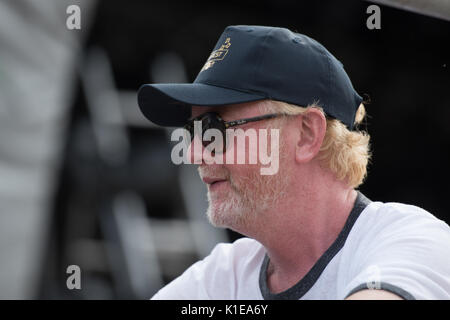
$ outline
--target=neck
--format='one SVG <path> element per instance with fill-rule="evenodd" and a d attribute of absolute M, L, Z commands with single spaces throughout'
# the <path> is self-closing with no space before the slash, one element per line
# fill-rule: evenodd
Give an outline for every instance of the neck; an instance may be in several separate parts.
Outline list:
<path fill-rule="evenodd" d="M 269 287 L 273 293 L 284 291 L 299 281 L 312 267 L 335 240 L 342 229 L 352 209 L 357 195 L 356 191 L 330 176 L 325 176 L 320 179 L 316 178 L 311 180 L 297 179 L 293 182 L 294 191 L 276 207 L 264 212 L 252 230 L 246 234 L 262 243 L 266 249 L 270 260 L 267 276 Z M 298 181 L 314 181 L 314 184 L 299 183 Z"/>

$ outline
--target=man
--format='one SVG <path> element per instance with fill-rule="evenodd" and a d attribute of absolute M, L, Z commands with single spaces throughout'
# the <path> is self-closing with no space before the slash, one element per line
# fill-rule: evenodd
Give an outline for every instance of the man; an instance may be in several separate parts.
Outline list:
<path fill-rule="evenodd" d="M 355 189 L 363 182 L 369 157 L 369 136 L 356 128 L 364 116 L 362 98 L 356 93 L 341 63 L 319 43 L 309 37 L 281 28 L 254 26 L 229 26 L 224 32 L 193 84 L 158 84 L 142 86 L 138 94 L 139 106 L 148 119 L 162 126 L 184 126 L 188 132 L 190 145 L 188 151 L 192 162 L 199 158 L 199 176 L 207 184 L 209 204 L 207 215 L 213 225 L 232 229 L 247 236 L 231 244 L 218 244 L 208 257 L 196 263 L 155 295 L 157 299 L 450 299 L 450 231 L 448 225 L 418 207 L 396 203 L 372 202 Z M 250 144 L 234 144 L 240 134 L 230 135 L 229 128 L 263 132 L 257 138 L 259 144 L 268 132 L 279 134 L 279 140 L 269 140 L 268 144 L 279 148 L 279 169 L 275 174 L 261 175 L 262 162 L 254 164 L 225 161 L 228 154 L 256 151 Z M 204 137 L 208 129 L 215 129 L 222 133 L 213 140 L 223 140 L 222 150 Z"/>

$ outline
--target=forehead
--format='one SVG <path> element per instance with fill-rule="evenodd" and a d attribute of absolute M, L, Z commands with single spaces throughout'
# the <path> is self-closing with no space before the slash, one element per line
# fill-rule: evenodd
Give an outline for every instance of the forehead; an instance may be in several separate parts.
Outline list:
<path fill-rule="evenodd" d="M 192 118 L 197 117 L 202 114 L 208 112 L 215 112 L 219 114 L 224 120 L 228 120 L 256 116 L 261 114 L 260 108 L 263 101 L 255 101 L 257 102 L 252 102 L 237 104 L 210 107 L 208 106 L 192 106 Z"/>

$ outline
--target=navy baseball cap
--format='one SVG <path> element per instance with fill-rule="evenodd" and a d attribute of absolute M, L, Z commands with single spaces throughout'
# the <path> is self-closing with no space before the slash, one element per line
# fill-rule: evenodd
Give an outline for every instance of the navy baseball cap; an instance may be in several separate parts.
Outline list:
<path fill-rule="evenodd" d="M 267 99 L 277 100 L 305 107 L 317 102 L 328 116 L 338 119 L 346 125 L 349 129 L 353 128 L 356 111 L 363 99 L 354 89 L 351 82 L 342 65 L 324 46 L 308 36 L 283 28 L 260 26 L 230 26 L 225 29 L 209 57 L 193 83 L 144 84 L 138 91 L 138 104 L 145 117 L 157 125 L 178 127 L 183 126 L 190 117 L 192 105 L 209 107 L 242 103 Z"/>

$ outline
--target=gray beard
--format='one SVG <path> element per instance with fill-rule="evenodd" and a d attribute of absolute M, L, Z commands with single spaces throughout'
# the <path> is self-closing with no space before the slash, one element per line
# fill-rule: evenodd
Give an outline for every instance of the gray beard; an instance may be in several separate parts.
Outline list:
<path fill-rule="evenodd" d="M 290 175 L 277 174 L 272 176 L 265 176 L 259 175 L 259 169 L 252 172 L 251 177 L 240 177 L 240 186 L 236 185 L 232 178 L 229 181 L 230 191 L 225 194 L 212 194 L 208 191 L 207 195 L 209 204 L 207 211 L 207 216 L 211 224 L 216 227 L 227 228 L 237 231 L 244 229 L 251 225 L 264 212 L 275 207 L 286 198 L 289 182 Z"/>

